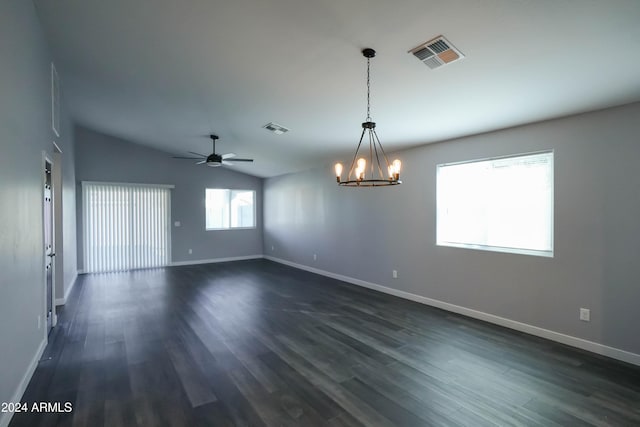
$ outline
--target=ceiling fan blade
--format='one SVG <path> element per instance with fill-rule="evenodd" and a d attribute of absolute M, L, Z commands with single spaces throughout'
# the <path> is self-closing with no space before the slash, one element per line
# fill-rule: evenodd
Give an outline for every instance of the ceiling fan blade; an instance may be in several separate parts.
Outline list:
<path fill-rule="evenodd" d="M 202 158 L 200 157 L 181 157 L 175 156 L 171 158 L 178 159 L 193 159 L 191 160 L 195 159 L 199 160 Z"/>
<path fill-rule="evenodd" d="M 233 153 L 222 154 L 222 159 L 227 159 L 237 156 L 235 155 L 237 154 Z"/>
<path fill-rule="evenodd" d="M 188 151 L 189 153 L 202 157 L 206 158 L 208 156 L 202 155 L 202 154 L 189 151 Z"/>
<path fill-rule="evenodd" d="M 249 159 L 233 158 L 234 159 L 229 159 L 229 161 L 236 162 L 252 162 L 255 160 L 253 159 Z"/>
<path fill-rule="evenodd" d="M 231 166 L 235 165 L 232 162 L 224 160 L 223 159 L 221 163 L 224 165 Z"/>
<path fill-rule="evenodd" d="M 202 160 L 202 161 L 197 162 L 194 164 L 198 165 L 206 163 L 206 160 Z"/>

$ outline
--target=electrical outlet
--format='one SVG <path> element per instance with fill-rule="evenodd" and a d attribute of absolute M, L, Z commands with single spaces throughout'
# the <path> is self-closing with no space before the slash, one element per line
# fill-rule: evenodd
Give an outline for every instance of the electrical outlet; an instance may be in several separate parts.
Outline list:
<path fill-rule="evenodd" d="M 580 320 L 582 321 L 589 322 L 590 320 L 590 309 L 584 308 L 580 308 L 579 315 Z"/>
<path fill-rule="evenodd" d="M 274 252 L 275 248 L 272 244 L 271 249 L 272 252 L 273 250 Z"/>
<path fill-rule="evenodd" d="M 175 227 L 179 227 L 181 226 L 181 222 L 179 221 L 175 221 L 174 224 Z"/>
<path fill-rule="evenodd" d="M 37 324 L 38 330 L 41 329 L 41 315 L 38 315 L 37 318 Z"/>
<path fill-rule="evenodd" d="M 314 254 L 313 256 L 313 260 L 316 261 L 317 259 L 317 254 Z"/>
<path fill-rule="evenodd" d="M 193 253 L 193 250 L 192 249 L 188 249 L 188 253 L 191 254 Z"/>
<path fill-rule="evenodd" d="M 398 272 L 397 270 L 393 270 L 392 273 L 392 277 L 395 279 L 399 278 L 398 277 Z"/>

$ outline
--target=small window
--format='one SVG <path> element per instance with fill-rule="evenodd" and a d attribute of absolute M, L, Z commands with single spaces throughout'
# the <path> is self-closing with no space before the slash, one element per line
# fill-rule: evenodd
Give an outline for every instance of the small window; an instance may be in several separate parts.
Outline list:
<path fill-rule="evenodd" d="M 217 230 L 237 228 L 255 228 L 255 191 L 251 190 L 208 189 L 206 189 L 205 205 L 206 207 L 206 230 Z"/>
<path fill-rule="evenodd" d="M 538 153 L 451 164 L 437 165 L 437 245 L 553 257 L 553 152 Z"/>

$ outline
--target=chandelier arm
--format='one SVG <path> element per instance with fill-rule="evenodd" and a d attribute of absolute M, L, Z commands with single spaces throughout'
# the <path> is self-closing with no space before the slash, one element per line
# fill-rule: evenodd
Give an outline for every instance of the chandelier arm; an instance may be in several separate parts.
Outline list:
<path fill-rule="evenodd" d="M 378 141 L 378 145 L 380 145 L 379 140 L 375 131 L 376 130 L 372 130 L 372 132 L 375 138 L 374 140 L 374 144 L 373 144 L 378 170 L 380 177 L 384 177 L 386 175 L 385 174 L 382 169 L 380 164 L 380 160 L 377 146 L 376 145 L 376 141 Z"/>
<path fill-rule="evenodd" d="M 373 150 L 375 147 L 375 141 L 373 137 L 373 133 L 374 131 L 373 129 L 369 129 L 369 149 L 370 153 L 369 154 L 371 166 L 370 164 L 370 178 L 375 180 L 374 175 L 373 152 Z"/>
<path fill-rule="evenodd" d="M 388 169 L 388 167 L 392 164 L 390 164 L 383 147 L 378 138 L 377 133 L 374 132 L 375 137 L 382 153 L 386 164 Z"/>
<path fill-rule="evenodd" d="M 354 168 L 358 153 L 359 150 L 363 140 L 366 129 L 364 127 L 356 150 L 351 164 L 347 178 L 349 180 L 351 179 L 351 175 Z"/>

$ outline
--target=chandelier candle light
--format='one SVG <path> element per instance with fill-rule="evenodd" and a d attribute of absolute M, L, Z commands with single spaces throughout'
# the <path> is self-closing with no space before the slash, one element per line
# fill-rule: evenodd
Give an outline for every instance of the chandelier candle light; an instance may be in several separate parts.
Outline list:
<path fill-rule="evenodd" d="M 375 130 L 376 123 L 372 121 L 370 114 L 370 59 L 374 57 L 376 53 L 374 49 L 367 48 L 362 51 L 363 56 L 367 59 L 367 115 L 366 120 L 362 125 L 363 131 L 346 178 L 346 180 L 342 180 L 343 165 L 340 163 L 335 164 L 335 170 L 337 182 L 341 186 L 364 187 L 370 187 L 396 185 L 401 184 L 400 177 L 401 162 L 397 159 L 390 163 Z M 366 133 L 369 144 L 368 157 L 365 153 L 363 157 L 358 157 L 359 152 Z"/>

